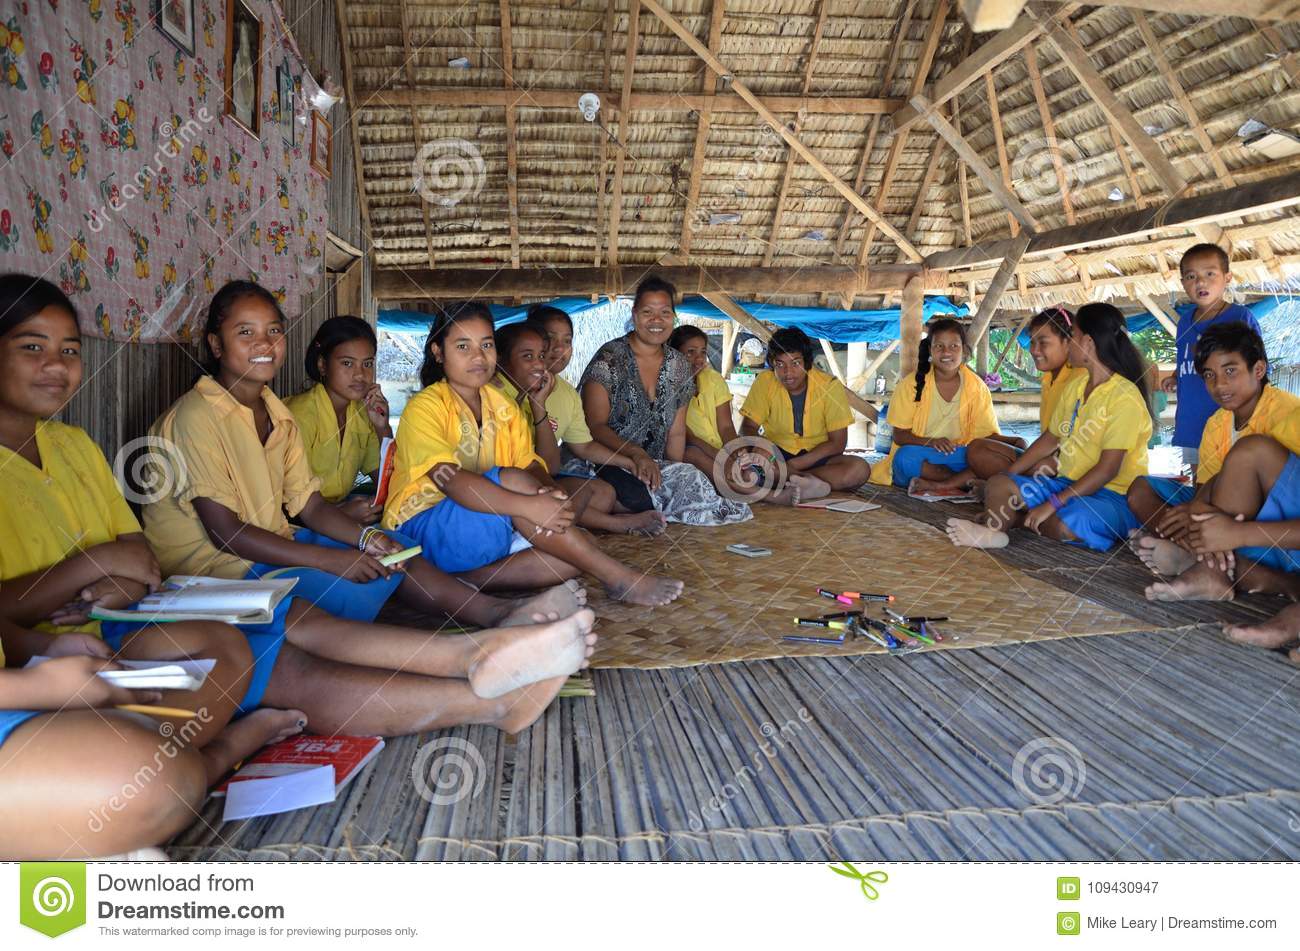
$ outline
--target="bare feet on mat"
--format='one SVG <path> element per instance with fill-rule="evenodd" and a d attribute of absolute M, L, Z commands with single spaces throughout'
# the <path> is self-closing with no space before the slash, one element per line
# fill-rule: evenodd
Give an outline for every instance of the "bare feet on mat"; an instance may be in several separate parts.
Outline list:
<path fill-rule="evenodd" d="M 252 711 L 247 715 L 233 721 L 217 734 L 200 752 L 206 766 L 209 784 L 215 783 L 238 762 L 250 756 L 262 747 L 301 733 L 307 724 L 307 717 L 301 710 L 284 710 L 266 707 Z"/>
<path fill-rule="evenodd" d="M 1155 582 L 1145 589 L 1146 598 L 1151 601 L 1183 601 L 1188 600 L 1229 601 L 1234 599 L 1233 582 L 1225 574 L 1202 563 L 1197 563 L 1169 582 Z"/>
<path fill-rule="evenodd" d="M 639 575 L 630 571 L 625 581 L 606 585 L 608 594 L 613 599 L 646 606 L 660 606 L 668 604 L 681 595 L 684 585 L 682 581 L 651 575 Z"/>
<path fill-rule="evenodd" d="M 784 487 L 779 491 L 770 494 L 757 496 L 756 499 L 772 504 L 791 506 L 797 505 L 803 498 L 800 485 L 792 479 L 787 481 Z"/>
<path fill-rule="evenodd" d="M 798 489 L 798 497 L 793 504 L 803 501 L 810 501 L 822 498 L 830 494 L 831 486 L 823 480 L 815 476 L 807 474 L 796 474 L 790 476 L 787 482 Z"/>
<path fill-rule="evenodd" d="M 953 544 L 962 547 L 971 547 L 984 549 L 1005 548 L 1009 543 L 1009 537 L 1006 533 L 973 522 L 950 517 L 947 521 L 946 532 Z"/>
<path fill-rule="evenodd" d="M 548 623 L 484 632 L 473 636 L 478 646 L 477 657 L 468 667 L 468 678 L 475 695 L 485 699 L 494 699 L 543 680 L 567 677 L 578 670 L 587 656 L 588 647 L 594 647 L 597 635 L 593 633 L 594 613 L 585 608 L 561 620 Z"/>
<path fill-rule="evenodd" d="M 1300 640 L 1300 604 L 1291 604 L 1274 617 L 1266 621 L 1254 624 L 1223 625 L 1223 631 L 1228 638 L 1237 642 L 1270 649 L 1283 648 Z M 1294 649 L 1288 654 L 1294 663 L 1300 657 L 1300 649 Z"/>
<path fill-rule="evenodd" d="M 1150 534 L 1135 531 L 1129 538 L 1128 545 L 1135 555 L 1155 574 L 1165 577 L 1177 577 L 1197 562 L 1195 555 L 1167 539 L 1162 539 Z"/>
<path fill-rule="evenodd" d="M 664 515 L 657 510 L 652 509 L 645 512 L 633 514 L 621 514 L 612 516 L 620 523 L 620 531 L 629 534 L 637 534 L 650 537 L 662 534 L 666 528 L 667 521 Z"/>
<path fill-rule="evenodd" d="M 515 601 L 511 609 L 498 621 L 497 626 L 508 627 L 553 621 L 569 616 L 587 604 L 587 593 L 585 587 L 576 579 L 571 579 L 528 598 Z"/>

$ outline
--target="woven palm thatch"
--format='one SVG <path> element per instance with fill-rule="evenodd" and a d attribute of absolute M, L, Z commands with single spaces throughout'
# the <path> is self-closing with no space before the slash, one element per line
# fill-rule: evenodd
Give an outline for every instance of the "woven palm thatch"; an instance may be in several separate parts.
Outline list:
<path fill-rule="evenodd" d="M 617 0 L 454 2 L 450 0 L 402 0 L 398 3 L 340 3 L 363 191 L 377 267 L 388 268 L 599 266 L 611 262 L 640 269 L 672 261 L 709 267 L 895 263 L 900 251 L 739 100 L 709 108 L 681 96 L 730 95 L 728 81 L 712 72 L 649 8 Z M 1013 234 L 1006 208 L 924 121 L 897 135 L 891 117 L 914 91 L 930 88 L 996 34 L 973 35 L 953 3 L 934 0 L 670 0 L 667 9 L 758 96 L 811 100 L 815 106 L 777 114 L 829 169 L 879 209 L 924 254 Z M 1183 195 L 1215 191 L 1282 174 L 1300 166 L 1297 156 L 1274 160 L 1246 146 L 1237 131 L 1249 118 L 1281 130 L 1295 130 L 1300 113 L 1300 31 L 1295 24 L 1047 3 L 1119 100 L 1188 183 Z M 1040 36 L 941 108 L 986 164 L 1007 182 L 1042 230 L 1159 206 L 1169 196 L 1051 43 Z M 1176 290 L 1178 253 L 1205 235 L 1230 244 L 1241 289 L 1285 282 L 1300 264 L 1300 217 L 1281 212 L 1222 223 L 1223 232 L 1176 229 L 1133 248 L 1094 248 L 1024 261 L 1003 307 L 1030 309 L 1064 297 L 1127 300 Z M 950 293 L 980 295 L 993 273 L 988 267 L 948 272 Z M 576 102 L 583 91 L 597 91 L 605 101 L 595 122 L 584 121 Z M 779 304 L 825 304 L 829 295 L 776 295 Z M 618 109 L 624 87 L 632 93 L 631 109 Z"/>

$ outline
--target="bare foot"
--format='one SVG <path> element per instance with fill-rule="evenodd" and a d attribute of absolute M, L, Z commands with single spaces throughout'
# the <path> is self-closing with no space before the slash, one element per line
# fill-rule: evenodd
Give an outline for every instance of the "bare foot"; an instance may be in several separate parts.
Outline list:
<path fill-rule="evenodd" d="M 510 609 L 500 618 L 495 626 L 506 627 L 551 622 L 571 615 L 587 604 L 587 593 L 585 587 L 576 579 L 571 579 L 531 597 L 510 602 Z"/>
<path fill-rule="evenodd" d="M 618 514 L 613 516 L 618 522 L 620 532 L 631 534 L 638 534 L 650 537 L 657 536 L 663 533 L 666 528 L 667 521 L 664 515 L 657 510 L 652 509 L 646 512 L 631 514 Z"/>
<path fill-rule="evenodd" d="M 1146 599 L 1153 601 L 1179 601 L 1192 600 L 1229 601 L 1234 599 L 1233 582 L 1226 574 L 1199 562 L 1169 582 L 1156 582 L 1145 589 Z"/>
<path fill-rule="evenodd" d="M 608 595 L 615 600 L 624 601 L 634 604 L 649 606 L 657 606 L 666 605 L 681 595 L 684 585 L 682 581 L 651 575 L 638 575 L 630 571 L 625 582 L 606 584 Z"/>
<path fill-rule="evenodd" d="M 1281 648 L 1300 640 L 1300 604 L 1291 604 L 1270 620 L 1255 624 L 1223 625 L 1223 631 L 1233 641 L 1270 649 Z M 1300 651 L 1293 650 L 1289 653 L 1294 663 L 1299 655 Z"/>
<path fill-rule="evenodd" d="M 578 670 L 589 646 L 594 646 L 596 636 L 592 631 L 594 612 L 584 608 L 568 617 L 554 622 L 482 632 L 473 636 L 477 644 L 476 658 L 466 668 L 471 688 L 480 698 L 493 699 L 542 680 L 566 677 Z"/>
<path fill-rule="evenodd" d="M 954 518 L 948 518 L 946 532 L 953 544 L 962 547 L 972 547 L 984 549 L 1005 548 L 1009 543 L 1009 536 L 1004 532 L 970 521 Z"/>
<path fill-rule="evenodd" d="M 214 784 L 241 760 L 245 759 L 263 747 L 302 732 L 307 723 L 306 715 L 300 710 L 283 710 L 271 708 L 260 708 L 232 722 L 222 730 L 199 752 L 205 764 L 209 785 Z"/>
<path fill-rule="evenodd" d="M 938 480 L 921 477 L 915 477 L 909 482 L 908 489 L 909 494 L 920 494 L 934 492 L 950 492 L 962 490 L 964 485 L 951 479 Z"/>
<path fill-rule="evenodd" d="M 542 680 L 510 692 L 499 698 L 500 713 L 491 724 L 507 733 L 517 733 L 532 725 L 553 701 L 568 679 L 568 675 Z"/>
<path fill-rule="evenodd" d="M 790 506 L 797 505 L 802 499 L 800 484 L 788 479 L 786 484 L 780 491 L 764 495 L 759 493 L 752 501 L 761 501 L 771 504 Z"/>
<path fill-rule="evenodd" d="M 1195 555 L 1173 542 L 1149 534 L 1136 532 L 1129 537 L 1129 547 L 1152 572 L 1163 577 L 1177 577 L 1196 563 Z"/>
<path fill-rule="evenodd" d="M 794 505 L 799 501 L 810 501 L 822 498 L 830 494 L 832 490 L 830 485 L 818 477 L 804 473 L 800 473 L 789 476 L 787 483 L 794 486 L 798 489 L 798 497 Z"/>

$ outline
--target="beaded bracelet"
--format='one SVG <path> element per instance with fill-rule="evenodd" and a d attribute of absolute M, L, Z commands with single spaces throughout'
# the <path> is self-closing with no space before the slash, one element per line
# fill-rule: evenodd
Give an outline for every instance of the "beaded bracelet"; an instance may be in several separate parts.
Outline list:
<path fill-rule="evenodd" d="M 364 552 L 366 549 L 370 540 L 374 534 L 378 533 L 382 530 L 374 526 L 368 526 L 362 529 L 358 544 L 358 550 Z"/>

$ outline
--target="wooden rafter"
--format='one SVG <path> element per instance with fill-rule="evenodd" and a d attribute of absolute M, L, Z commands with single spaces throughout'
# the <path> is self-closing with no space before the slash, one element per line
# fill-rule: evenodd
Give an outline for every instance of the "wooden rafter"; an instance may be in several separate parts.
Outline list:
<path fill-rule="evenodd" d="M 351 57 L 351 46 L 344 0 L 335 0 L 335 13 L 343 64 L 343 80 L 351 135 L 354 171 L 365 240 L 367 245 L 373 245 L 372 230 L 368 197 L 365 191 L 359 125 L 359 115 L 361 103 L 356 97 L 353 82 L 354 69 Z"/>
<path fill-rule="evenodd" d="M 1253 20 L 1300 20 L 1300 5 L 1292 0 L 1194 0 L 1092 0 L 1092 5 L 1102 7 L 1117 6 L 1196 17 L 1240 17 Z M 962 0 L 962 10 L 975 32 L 1006 29 L 1026 5 L 1026 0 Z"/>
<path fill-rule="evenodd" d="M 1016 272 L 1030 239 L 1030 235 L 1023 235 L 1018 238 L 1001 263 L 993 277 L 971 325 L 971 339 L 981 340 L 988 330 L 1002 297 Z"/>
<path fill-rule="evenodd" d="M 624 108 L 620 105 L 618 112 L 619 120 L 619 136 L 623 145 L 617 151 L 609 225 L 609 239 L 608 260 L 611 266 L 617 266 L 619 262 L 619 232 L 621 223 L 626 147 L 629 140 L 630 108 Z M 638 37 L 640 3 L 636 0 L 629 0 L 629 20 L 623 77 L 621 103 L 631 103 L 631 90 Z"/>
<path fill-rule="evenodd" d="M 1231 188 L 1236 182 L 1219 152 L 1210 138 L 1194 106 L 1161 45 L 1145 14 L 1138 10 L 1131 10 L 1130 14 L 1160 74 L 1184 115 L 1188 128 L 1212 166 L 1221 183 Z"/>
<path fill-rule="evenodd" d="M 511 252 L 511 263 L 514 268 L 520 268 L 520 234 L 519 223 L 517 143 L 516 128 L 516 107 L 511 103 L 505 107 L 507 158 L 507 170 L 508 218 Z M 504 85 L 508 89 L 514 89 L 513 68 L 513 49 L 510 10 L 510 0 L 500 0 L 502 65 Z"/>
<path fill-rule="evenodd" d="M 597 224 L 593 249 L 594 266 L 599 267 L 605 244 L 606 229 L 605 224 L 607 213 L 605 187 L 608 156 L 609 136 L 606 132 L 600 136 L 598 167 L 596 171 L 596 204 Z M 615 19 L 615 5 L 610 1 L 607 5 L 604 35 L 604 44 L 602 89 L 608 89 L 612 71 L 612 43 Z"/>
<path fill-rule="evenodd" d="M 653 12 L 662 22 L 715 71 L 731 78 L 731 89 L 748 102 L 770 128 L 778 134 L 841 195 L 851 202 L 904 250 L 911 261 L 919 261 L 921 256 L 919 251 L 873 207 L 842 180 L 810 149 L 781 122 L 744 83 L 715 56 L 687 29 L 655 0 L 641 0 L 642 5 Z"/>
<path fill-rule="evenodd" d="M 770 266 L 774 257 L 793 173 L 798 161 L 798 154 L 791 148 L 783 173 L 769 238 L 763 257 L 763 266 Z M 816 63 L 817 55 L 829 8 L 828 0 L 819 0 L 817 18 L 810 43 L 801 92 L 802 97 L 808 95 Z M 795 116 L 793 134 L 798 135 L 802 127 L 802 116 Z"/>
<path fill-rule="evenodd" d="M 1241 184 L 1234 188 L 1172 200 L 1163 205 L 1158 216 L 1144 210 L 1041 232 L 1032 238 L 1025 256 L 1033 257 L 1071 251 L 1095 244 L 1133 242 L 1169 229 L 1222 221 L 1231 217 L 1266 213 L 1300 205 L 1300 170 L 1283 176 Z M 928 255 L 925 262 L 928 268 L 944 269 L 981 266 L 1000 261 L 1006 254 L 1011 242 L 1003 240 L 983 243 Z"/>
<path fill-rule="evenodd" d="M 1118 126 L 1125 139 L 1141 157 L 1145 164 L 1170 197 L 1177 196 L 1187 187 L 1187 182 L 1164 154 L 1159 145 L 1143 128 L 1130 109 L 1121 102 L 1092 63 L 1082 45 L 1064 28 L 1055 23 L 1047 9 L 1035 2 L 1026 7 L 1026 15 L 1033 18 L 1043 26 L 1045 35 L 1074 74 L 1083 88 L 1106 116 Z"/>
<path fill-rule="evenodd" d="M 413 52 L 410 39 L 412 28 L 410 21 L 407 0 L 401 0 L 400 5 L 404 55 L 405 59 L 404 64 L 408 87 L 412 89 L 417 88 L 414 70 Z M 436 260 L 433 242 L 431 217 L 428 198 L 423 194 L 419 194 L 427 246 L 429 267 L 436 267 Z M 412 104 L 410 112 L 416 152 L 418 156 L 425 141 L 421 124 L 419 120 L 417 108 Z"/>
<path fill-rule="evenodd" d="M 441 107 L 479 108 L 512 105 L 532 108 L 573 110 L 579 96 L 585 92 L 597 92 L 605 108 L 617 111 L 624 100 L 619 89 L 555 89 L 484 87 L 424 88 L 413 90 L 387 87 L 358 89 L 365 105 L 376 108 Z M 762 95 L 756 97 L 769 111 L 779 114 L 805 112 L 809 114 L 882 116 L 894 113 L 906 103 L 900 98 L 837 96 Z M 750 113 L 753 105 L 734 92 L 711 93 L 684 92 L 636 92 L 630 96 L 631 110 L 638 111 L 683 112 L 708 110 L 714 113 Z"/>
<path fill-rule="evenodd" d="M 919 111 L 923 111 L 929 123 L 948 143 L 1006 209 L 1023 227 L 1032 233 L 1037 229 L 1037 223 L 1015 194 L 998 176 L 950 123 L 937 112 L 928 108 L 928 104 L 923 96 L 915 96 L 912 101 Z"/>
<path fill-rule="evenodd" d="M 1136 299 L 1149 311 L 1172 338 L 1177 339 L 1177 317 L 1170 315 L 1168 311 L 1149 295 L 1144 293 L 1136 293 Z"/>
<path fill-rule="evenodd" d="M 712 106 L 708 105 L 698 112 L 696 135 L 692 155 L 692 161 L 679 241 L 679 253 L 684 263 L 689 256 L 693 233 L 692 224 L 699 212 L 698 205 L 708 138 L 711 125 Z M 725 0 L 714 0 L 711 7 L 708 49 L 715 53 L 720 42 L 725 12 Z M 715 93 L 719 77 L 717 73 L 706 65 L 701 81 L 701 93 L 711 95 Z"/>
<path fill-rule="evenodd" d="M 950 7 L 949 0 L 937 0 L 928 26 L 920 53 L 915 61 L 915 69 L 908 95 L 910 103 L 923 89 L 942 36 Z M 874 202 L 875 207 L 883 209 L 908 140 L 908 132 L 904 131 L 895 135 L 887 154 L 886 163 Z M 873 221 L 867 228 L 857 254 L 857 264 L 862 267 L 868 260 L 879 222 Z M 852 306 L 851 300 L 845 309 Z"/>
<path fill-rule="evenodd" d="M 1053 166 L 1067 223 L 1072 225 L 1077 221 L 1070 193 L 1070 184 L 1066 176 L 1054 122 L 1045 93 L 1038 64 L 1037 47 L 1035 43 L 1031 43 L 1024 49 L 1024 60 L 1036 101 L 1044 134 L 1044 138 Z"/>
<path fill-rule="evenodd" d="M 991 70 L 985 74 L 985 83 L 987 102 L 990 113 L 990 124 L 993 130 L 1003 185 L 1007 192 L 1011 191 L 1012 183 L 1003 127 L 1001 117 L 996 84 Z M 1016 216 L 1008 210 L 1007 214 L 1010 231 L 1013 237 L 1019 234 L 1020 224 Z"/>
<path fill-rule="evenodd" d="M 630 292 L 642 275 L 638 268 L 600 267 L 504 270 L 484 268 L 376 269 L 373 296 L 385 300 L 528 297 L 533 300 L 562 294 L 619 293 Z M 836 293 L 870 294 L 901 290 L 910 279 L 917 278 L 926 290 L 947 291 L 946 274 L 924 271 L 919 265 L 878 265 L 869 272 L 845 266 L 736 267 L 662 266 L 655 272 L 675 285 L 682 294 L 719 291 L 739 295 L 810 294 L 829 289 Z"/>

